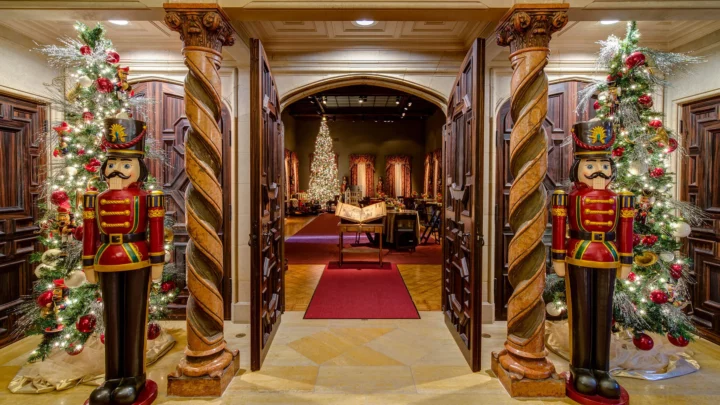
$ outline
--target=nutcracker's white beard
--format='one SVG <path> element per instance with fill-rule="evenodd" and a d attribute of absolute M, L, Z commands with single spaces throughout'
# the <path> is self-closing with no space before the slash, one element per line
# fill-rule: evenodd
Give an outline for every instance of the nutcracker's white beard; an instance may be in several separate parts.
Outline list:
<path fill-rule="evenodd" d="M 123 189 L 123 179 L 119 177 L 115 177 L 107 179 L 107 182 L 109 189 L 114 190 L 119 190 Z"/>
<path fill-rule="evenodd" d="M 609 182 L 608 181 L 608 180 L 603 178 L 599 176 L 593 179 L 592 180 L 592 188 L 598 190 L 604 190 Z"/>

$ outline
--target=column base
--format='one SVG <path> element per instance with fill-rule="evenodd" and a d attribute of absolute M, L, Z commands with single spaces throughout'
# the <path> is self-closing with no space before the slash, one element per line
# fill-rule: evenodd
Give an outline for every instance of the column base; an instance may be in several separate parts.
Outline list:
<path fill-rule="evenodd" d="M 565 380 L 557 374 L 542 380 L 533 380 L 526 378 L 521 378 L 516 374 L 504 369 L 499 362 L 498 357 L 499 353 L 493 352 L 491 358 L 491 368 L 502 384 L 510 396 L 514 398 L 527 398 L 550 397 L 556 398 L 565 397 L 566 393 Z"/>
<path fill-rule="evenodd" d="M 192 377 L 184 376 L 177 377 L 172 374 L 168 375 L 167 396 L 194 397 L 220 397 L 239 370 L 239 353 L 234 355 L 232 361 L 225 368 L 219 376 L 213 377 L 208 376 L 198 377 Z"/>

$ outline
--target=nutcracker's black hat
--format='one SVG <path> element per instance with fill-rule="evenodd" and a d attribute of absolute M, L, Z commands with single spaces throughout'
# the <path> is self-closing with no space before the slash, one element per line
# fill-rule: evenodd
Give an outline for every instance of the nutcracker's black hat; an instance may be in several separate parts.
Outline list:
<path fill-rule="evenodd" d="M 147 127 L 145 122 L 137 120 L 124 118 L 106 118 L 104 121 L 103 145 L 106 149 L 107 156 L 124 157 L 136 157 L 140 158 L 144 157 L 145 137 L 147 131 Z"/>
<path fill-rule="evenodd" d="M 607 158 L 611 153 L 611 149 L 615 139 L 611 122 L 603 122 L 597 118 L 589 121 L 577 122 L 572 129 L 572 134 L 575 145 L 574 154 L 576 159 L 589 158 Z"/>

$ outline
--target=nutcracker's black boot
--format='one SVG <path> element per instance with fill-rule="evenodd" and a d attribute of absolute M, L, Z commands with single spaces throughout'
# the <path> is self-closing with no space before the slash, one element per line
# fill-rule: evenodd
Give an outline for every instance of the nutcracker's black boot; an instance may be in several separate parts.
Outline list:
<path fill-rule="evenodd" d="M 89 405 L 106 405 L 111 404 L 113 390 L 114 391 L 120 383 L 120 379 L 113 379 L 111 380 L 107 380 L 100 386 L 93 390 L 89 398 Z"/>
<path fill-rule="evenodd" d="M 615 379 L 612 378 L 610 374 L 606 371 L 594 370 L 595 377 L 597 381 L 598 390 L 598 394 L 603 397 L 612 399 L 616 399 L 620 397 L 621 391 L 620 386 Z"/>
<path fill-rule="evenodd" d="M 608 271 L 596 270 L 594 274 L 595 294 L 595 313 L 593 326 L 594 330 L 593 370 L 597 382 L 599 395 L 606 398 L 616 399 L 620 397 L 621 389 L 617 381 L 611 377 L 609 373 L 612 317 L 612 304 L 616 276 L 614 271 Z"/>
<path fill-rule="evenodd" d="M 120 384 L 112 393 L 112 405 L 129 405 L 133 404 L 144 387 L 146 382 L 146 378 L 145 374 L 135 377 L 123 378 Z"/>
<path fill-rule="evenodd" d="M 591 396 L 597 393 L 598 384 L 596 379 L 591 370 L 582 368 L 575 368 L 571 366 L 571 370 L 573 377 L 574 386 L 577 392 L 582 393 L 580 394 Z"/>

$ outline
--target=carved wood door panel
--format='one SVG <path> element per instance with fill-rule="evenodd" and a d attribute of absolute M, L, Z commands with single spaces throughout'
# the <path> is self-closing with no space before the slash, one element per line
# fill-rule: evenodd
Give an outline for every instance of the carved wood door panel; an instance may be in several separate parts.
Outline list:
<path fill-rule="evenodd" d="M 687 153 L 682 162 L 682 171 L 680 189 L 680 199 L 694 204 L 703 210 L 709 218 L 700 226 L 694 227 L 686 243 L 686 250 L 693 263 L 691 270 L 696 282 L 692 291 L 692 318 L 703 337 L 720 344 L 720 96 L 684 106 L 681 124 L 681 132 L 683 136 L 683 143 Z"/>
<path fill-rule="evenodd" d="M 40 248 L 37 235 L 38 228 L 35 223 L 39 217 L 38 200 L 41 185 L 44 174 L 40 169 L 46 167 L 40 136 L 48 127 L 46 106 L 0 94 L 0 347 L 7 345 L 13 341 L 13 333 L 17 319 L 21 315 L 16 312 L 20 304 L 27 299 L 32 299 L 33 266 L 29 261 L 29 256 Z"/>
<path fill-rule="evenodd" d="M 262 44 L 258 39 L 251 39 L 251 86 L 250 90 L 251 120 L 251 233 L 250 237 L 251 253 L 251 370 L 259 370 L 280 324 L 285 303 L 284 276 L 285 269 L 283 228 L 284 212 L 283 205 L 284 195 L 284 132 L 280 117 L 278 92 Z"/>
<path fill-rule="evenodd" d="M 508 278 L 508 246 L 514 234 L 509 225 L 509 193 L 513 178 L 510 168 L 510 138 L 513 122 L 510 112 L 510 99 L 501 106 L 497 118 L 496 141 L 498 165 L 497 175 L 496 216 L 495 289 L 495 320 L 507 320 L 507 304 L 513 290 Z M 544 184 L 549 193 L 568 181 L 570 168 L 573 160 L 572 143 L 561 146 L 571 134 L 571 128 L 576 122 L 594 118 L 594 110 L 590 104 L 580 118 L 575 112 L 578 101 L 578 91 L 585 87 L 585 82 L 569 81 L 549 85 L 548 112 L 543 124 L 548 140 L 548 169 Z M 543 239 L 547 249 L 548 267 L 550 263 L 551 227 L 549 222 Z M 548 211 L 550 213 L 550 201 L 548 197 Z"/>
<path fill-rule="evenodd" d="M 190 125 L 185 115 L 184 85 L 161 81 L 145 81 L 132 85 L 137 95 L 142 95 L 151 100 L 146 112 L 150 138 L 164 154 L 166 160 L 164 164 L 156 160 L 148 160 L 148 167 L 150 174 L 162 188 L 167 197 L 166 214 L 174 221 L 173 230 L 174 236 L 172 260 L 184 275 L 186 267 L 185 252 L 189 238 L 185 222 L 185 192 L 189 182 L 185 169 L 185 137 Z M 224 244 L 224 268 L 223 287 L 224 319 L 230 320 L 230 307 L 232 302 L 231 279 L 230 224 L 230 164 L 224 164 L 221 180 L 223 184 L 225 212 L 223 229 L 219 232 Z M 185 319 L 188 294 L 184 276 L 179 280 L 181 292 L 175 301 L 167 306 L 171 309 L 170 319 Z M 223 132 L 223 162 L 230 162 L 230 150 L 229 143 L 232 118 L 230 112 L 223 105 L 221 128 Z M 140 113 L 139 119 L 144 119 Z"/>
<path fill-rule="evenodd" d="M 482 170 L 483 144 L 482 140 L 483 124 L 484 40 L 478 38 L 467 53 L 449 99 L 447 122 L 443 130 L 443 170 L 444 186 L 443 235 L 442 306 L 446 324 L 473 371 L 480 371 L 481 315 L 481 247 L 483 242 L 482 229 Z"/>

